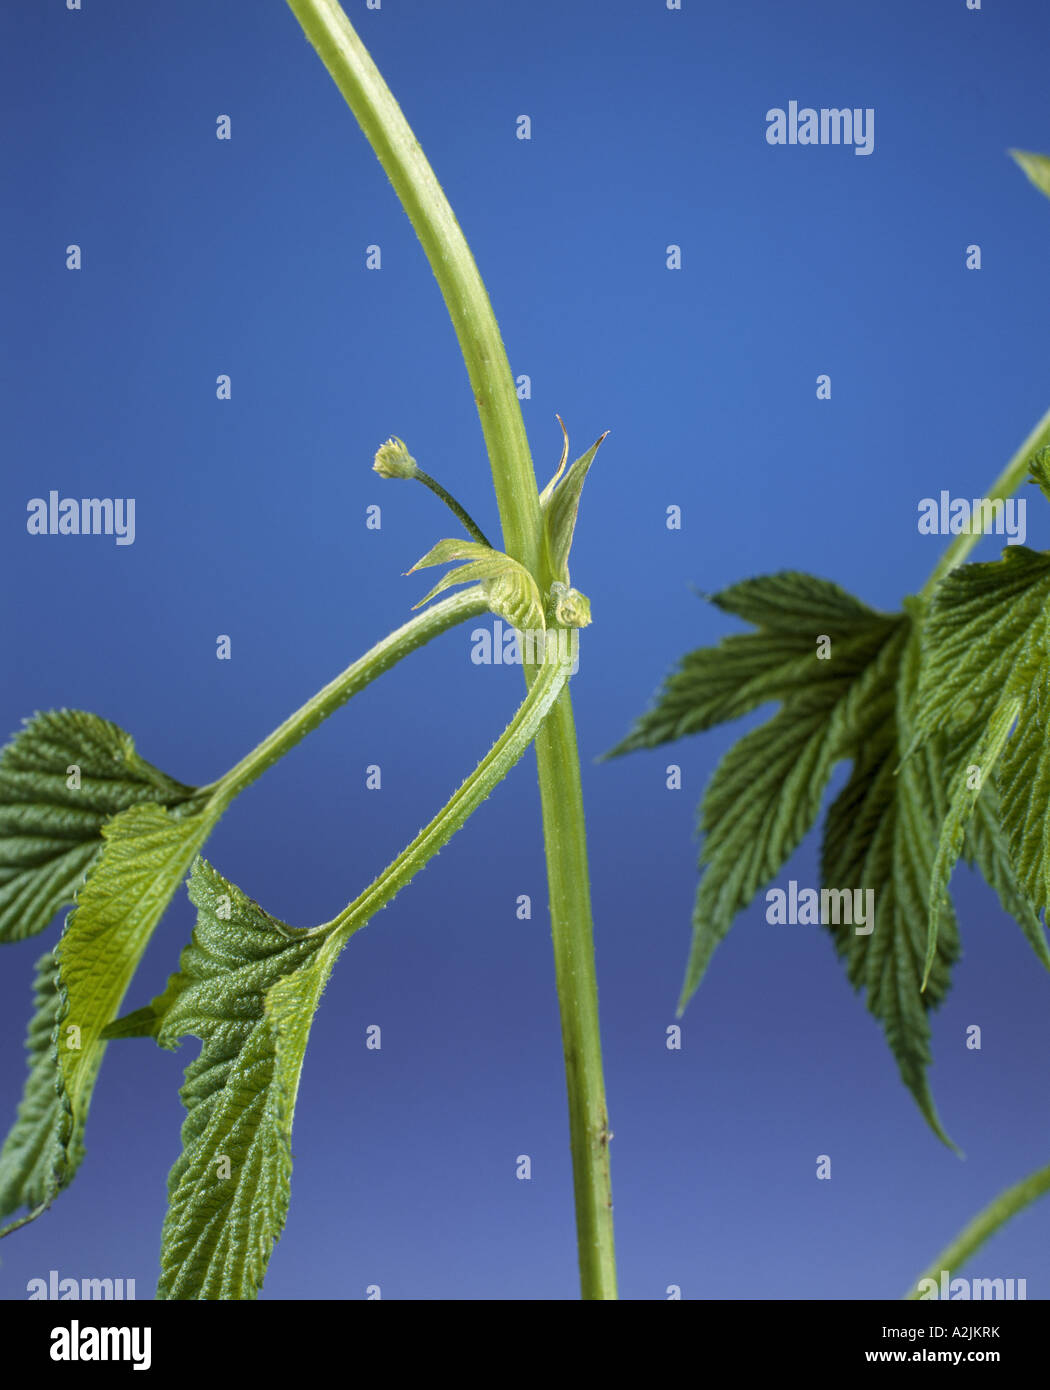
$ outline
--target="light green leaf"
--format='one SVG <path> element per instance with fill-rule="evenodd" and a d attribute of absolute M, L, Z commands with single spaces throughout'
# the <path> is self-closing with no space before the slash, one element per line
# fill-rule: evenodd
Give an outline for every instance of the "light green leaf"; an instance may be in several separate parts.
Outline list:
<path fill-rule="evenodd" d="M 57 989 L 57 964 L 51 951 L 37 961 L 34 994 L 34 1009 L 26 1039 L 29 1073 L 15 1124 L 0 1151 L 0 1221 L 26 1204 L 34 1215 L 45 1209 L 60 1184 L 65 1147 L 72 1123 L 64 1095 L 58 1090 L 55 1042 L 60 998 Z"/>
<path fill-rule="evenodd" d="M 413 608 L 419 608 L 448 588 L 465 583 L 484 582 L 491 610 L 521 631 L 542 631 L 545 627 L 543 608 L 538 587 L 529 571 L 517 561 L 504 554 L 478 542 L 447 538 L 437 543 L 408 573 L 424 568 L 459 560 L 469 561 L 448 573 Z"/>
<path fill-rule="evenodd" d="M 55 952 L 58 1001 L 56 1041 L 50 1053 L 56 1104 L 41 1105 L 47 1069 L 43 1052 L 38 1052 L 12 1139 L 4 1188 L 8 1211 L 27 1204 L 38 1215 L 73 1178 L 84 1155 L 83 1135 L 93 1090 L 105 1050 L 104 1029 L 114 1018 L 156 925 L 218 817 L 218 809 L 177 819 L 159 806 L 146 803 L 122 812 L 103 827 L 103 850 L 80 891 Z M 48 1183 L 42 1188 L 40 1164 L 26 1161 L 36 1154 L 47 1154 Z M 38 1014 L 33 1027 L 42 1031 L 46 1019 L 46 1003 L 38 998 Z"/>
<path fill-rule="evenodd" d="M 545 510 L 556 485 L 564 470 L 568 459 L 569 441 L 567 430 L 560 416 L 555 414 L 563 434 L 563 446 L 558 466 L 555 472 L 540 494 L 539 498 L 541 510 Z"/>
<path fill-rule="evenodd" d="M 112 723 L 80 710 L 61 710 L 36 715 L 0 754 L 0 941 L 17 941 L 44 930 L 59 909 L 72 903 L 77 888 L 101 850 L 101 829 L 106 820 L 134 805 L 147 802 L 176 807 L 195 795 L 195 789 L 174 781 L 137 755 L 132 738 Z"/>
<path fill-rule="evenodd" d="M 1041 191 L 1050 198 L 1050 157 L 1043 155 L 1012 149 L 1008 152 L 1030 180 Z"/>
<path fill-rule="evenodd" d="M 582 489 L 589 469 L 599 447 L 607 435 L 606 430 L 587 452 L 575 461 L 559 485 L 554 487 L 562 468 L 541 496 L 541 503 L 553 578 L 568 586 L 570 582 L 568 560 L 571 549 Z"/>
<path fill-rule="evenodd" d="M 188 1113 L 182 1129 L 183 1152 L 169 1175 L 169 1210 L 164 1225 L 158 1297 L 170 1299 L 252 1299 L 261 1288 L 272 1248 L 282 1231 L 288 1209 L 291 1166 L 291 1130 L 299 1079 L 311 1023 L 339 944 L 327 929 L 296 930 L 273 918 L 203 860 L 195 862 L 188 891 L 199 913 L 192 940 L 182 953 L 179 972 L 153 1004 L 113 1026 L 109 1036 L 153 1035 L 162 1046 L 173 1047 L 187 1034 L 203 1040 L 199 1057 L 188 1066 L 181 1096 Z"/>

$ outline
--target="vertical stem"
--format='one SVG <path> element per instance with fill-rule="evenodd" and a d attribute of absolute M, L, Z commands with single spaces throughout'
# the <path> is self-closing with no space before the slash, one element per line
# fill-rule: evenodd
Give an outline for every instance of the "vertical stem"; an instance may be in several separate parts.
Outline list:
<path fill-rule="evenodd" d="M 548 586 L 538 492 L 519 402 L 495 315 L 469 247 L 435 176 L 385 82 L 336 0 L 287 0 L 349 106 L 388 175 L 426 253 L 457 334 L 486 440 L 503 530 L 504 550 L 531 570 L 544 593 Z M 559 697 L 536 739 L 555 962 L 565 1055 L 582 1298 L 616 1298 L 615 1265 L 607 1130 L 580 771 L 571 703 L 566 689 Z M 538 677 L 535 668 L 525 668 L 529 685 Z"/>
<path fill-rule="evenodd" d="M 548 848 L 548 873 L 553 944 L 566 1071 L 581 1289 L 587 1299 L 616 1299 L 617 1293 L 608 1144 L 609 1137 L 603 1074 L 585 828 L 576 737 L 570 693 L 567 685 L 536 737 L 545 842 Z M 550 769 L 560 770 L 553 778 Z"/>

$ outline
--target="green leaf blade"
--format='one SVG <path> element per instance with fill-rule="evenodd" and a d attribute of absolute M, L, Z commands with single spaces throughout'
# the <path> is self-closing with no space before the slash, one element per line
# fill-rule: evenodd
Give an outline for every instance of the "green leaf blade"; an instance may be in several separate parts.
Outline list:
<path fill-rule="evenodd" d="M 138 755 L 131 737 L 115 725 L 83 711 L 61 710 L 36 715 L 0 754 L 0 941 L 22 940 L 43 930 L 62 907 L 72 904 L 77 889 L 101 850 L 101 829 L 107 820 L 138 803 L 157 803 L 175 808 L 194 796 L 197 790 L 170 779 Z"/>
<path fill-rule="evenodd" d="M 1050 157 L 1043 155 L 1014 149 L 1010 149 L 1009 153 L 1035 187 L 1050 198 Z"/>
<path fill-rule="evenodd" d="M 758 626 L 758 632 L 728 635 L 717 645 L 689 653 L 665 681 L 651 709 L 640 717 L 624 740 L 603 756 L 607 759 L 644 748 L 652 748 L 740 717 L 769 702 L 804 698 L 816 683 L 842 684 L 863 671 L 878 652 L 899 619 L 877 613 L 832 583 L 793 571 L 744 581 L 710 597 L 713 604 Z M 818 638 L 830 641 L 831 660 L 818 658 Z"/>
<path fill-rule="evenodd" d="M 10 1140 L 12 1161 L 5 1198 L 10 1210 L 25 1204 L 37 1214 L 72 1181 L 84 1156 L 84 1132 L 95 1085 L 108 1041 L 108 1026 L 115 1017 L 157 923 L 218 818 L 219 808 L 177 819 L 157 804 L 143 803 L 120 813 L 102 827 L 103 850 L 87 876 L 54 954 L 53 972 L 55 1041 L 48 1053 L 38 1052 L 24 1093 L 23 1106 Z M 14 1168 L 14 1156 L 29 1144 L 50 1155 L 53 1178 L 43 1201 L 38 1171 L 33 1167 Z M 51 1088 L 58 1099 L 44 1107 L 41 1098 Z M 43 1028 L 43 1005 L 39 1003 L 34 1027 Z M 42 970 L 37 991 L 45 986 Z"/>
<path fill-rule="evenodd" d="M 958 769 L 953 780 L 947 813 L 942 821 L 933 865 L 930 876 L 927 939 L 922 984 L 925 990 L 935 956 L 939 919 L 948 895 L 948 885 L 955 865 L 962 854 L 966 830 L 980 794 L 984 779 L 990 776 L 1003 749 L 1020 708 L 1020 699 L 1010 694 L 1013 686 L 1008 681 L 1006 694 L 996 707 L 978 742 L 974 746 L 969 764 Z"/>
<path fill-rule="evenodd" d="M 900 764 L 901 749 L 909 731 L 910 684 L 907 671 L 910 640 L 906 631 L 880 672 L 881 695 L 871 691 L 871 705 L 882 713 L 879 723 L 869 725 L 852 749 L 854 765 L 845 787 L 826 812 L 821 854 L 821 883 L 873 892 L 877 911 L 873 931 L 863 935 L 843 924 L 828 927 L 852 987 L 865 990 L 867 1008 L 881 1024 L 903 1081 L 933 1132 L 944 1144 L 954 1147 L 939 1118 L 928 1080 L 931 1057 L 928 1012 L 944 999 L 959 950 L 957 925 L 950 904 L 945 907 L 924 994 L 921 984 L 927 941 L 929 890 L 936 840 L 937 810 L 944 802 L 943 775 L 932 747 L 924 747 Z"/>
<path fill-rule="evenodd" d="M 60 1002 L 57 986 L 57 963 L 50 951 L 37 962 L 34 990 L 34 1006 L 26 1041 L 29 1071 L 16 1120 L 0 1152 L 0 1222 L 24 1205 L 37 1215 L 50 1204 L 62 1184 L 65 1146 L 71 1127 L 71 1115 L 65 1098 L 57 1086 L 55 1043 Z"/>
<path fill-rule="evenodd" d="M 558 474 L 541 496 L 541 507 L 553 578 L 567 585 L 570 581 L 568 564 L 583 486 L 598 449 L 607 436 L 607 430 L 581 457 L 574 461 L 560 483 L 554 487 Z"/>
<path fill-rule="evenodd" d="M 252 1299 L 260 1292 L 273 1244 L 281 1234 L 288 1209 L 291 1167 L 291 1129 L 299 1078 L 312 1019 L 333 962 L 329 936 L 322 930 L 298 931 L 271 917 L 204 861 L 196 862 L 189 893 L 199 912 L 192 942 L 183 952 L 180 972 L 153 1005 L 158 1042 L 169 1047 L 188 1034 L 202 1038 L 201 1054 L 189 1065 L 181 1095 L 188 1113 L 183 1128 L 183 1151 L 169 1178 L 170 1204 L 164 1227 L 158 1297 L 169 1299 Z"/>

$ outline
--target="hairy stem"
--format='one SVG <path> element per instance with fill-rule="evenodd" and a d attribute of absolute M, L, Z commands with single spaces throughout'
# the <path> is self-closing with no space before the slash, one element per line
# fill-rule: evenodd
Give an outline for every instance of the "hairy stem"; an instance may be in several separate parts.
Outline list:
<path fill-rule="evenodd" d="M 500 333 L 484 284 L 447 199 L 395 100 L 336 0 L 287 0 L 378 156 L 419 238 L 442 293 L 462 351 L 486 441 L 503 531 L 505 552 L 525 565 L 546 594 L 550 581 L 537 487 L 521 411 Z M 616 1298 L 615 1268 L 605 1104 L 579 764 L 571 703 L 566 689 L 555 703 L 536 740 L 550 898 L 551 924 L 565 1054 L 582 1298 Z M 528 685 L 538 678 L 535 668 L 525 668 Z"/>
<path fill-rule="evenodd" d="M 519 759 L 536 736 L 568 678 L 569 664 L 552 662 L 542 668 L 511 722 L 474 771 L 462 784 L 442 809 L 370 886 L 324 929 L 339 938 L 339 946 L 392 899 L 396 894 L 452 837 Z"/>
<path fill-rule="evenodd" d="M 941 1271 L 948 1271 L 949 1275 L 960 1267 L 990 1237 L 1015 1215 L 1050 1189 L 1050 1165 L 1035 1172 L 1000 1194 L 944 1249 L 906 1295 L 905 1299 L 916 1300 L 921 1298 L 918 1286 L 923 1279 L 932 1279 L 939 1284 Z"/>
<path fill-rule="evenodd" d="M 995 481 L 986 495 L 989 501 L 1008 498 L 1025 479 L 1029 460 L 1035 451 L 1050 441 L 1050 410 L 1048 410 L 1032 430 Z M 958 534 L 947 548 L 921 591 L 920 598 L 929 598 L 936 586 L 946 575 L 963 562 L 982 537 L 980 530 Z"/>
<path fill-rule="evenodd" d="M 201 791 L 225 805 L 353 696 L 411 652 L 457 624 L 488 611 L 488 601 L 477 585 L 434 605 L 389 634 L 310 699 L 219 780 Z"/>

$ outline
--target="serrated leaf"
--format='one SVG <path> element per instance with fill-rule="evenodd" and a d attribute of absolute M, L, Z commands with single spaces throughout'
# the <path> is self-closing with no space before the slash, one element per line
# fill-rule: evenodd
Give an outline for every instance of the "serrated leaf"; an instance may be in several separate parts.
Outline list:
<path fill-rule="evenodd" d="M 839 643 L 841 667 L 836 678 L 829 676 L 803 693 L 792 692 L 777 715 L 745 736 L 726 753 L 708 784 L 701 806 L 701 828 L 705 836 L 700 862 L 702 873 L 693 916 L 693 941 L 679 1008 L 680 1013 L 700 983 L 714 951 L 738 915 L 778 873 L 816 821 L 832 769 L 848 753 L 857 715 L 863 712 L 869 720 L 877 707 L 881 666 L 899 643 L 901 619 L 892 622 L 872 614 L 872 631 L 855 644 Z M 862 886 L 831 879 L 826 886 L 840 888 Z M 878 646 L 872 647 L 871 636 L 879 634 Z"/>
<path fill-rule="evenodd" d="M 29 1071 L 16 1121 L 0 1152 L 0 1221 L 26 1204 L 34 1213 L 44 1209 L 58 1189 L 65 1146 L 70 1126 L 70 1115 L 63 1095 L 58 1089 L 55 1044 L 60 998 L 57 988 L 57 964 L 51 951 L 37 961 L 32 1015 L 26 1041 Z"/>
<path fill-rule="evenodd" d="M 963 855 L 968 864 L 975 866 L 988 884 L 996 893 L 1005 912 L 1015 919 L 1044 967 L 1050 970 L 1050 951 L 1045 930 L 1032 903 L 1039 896 L 1036 892 L 1026 893 L 1019 880 L 1011 858 L 1009 844 L 1002 823 L 996 778 L 1002 775 L 1003 764 L 999 763 L 995 778 L 985 780 L 968 833 Z"/>
<path fill-rule="evenodd" d="M 1010 546 L 1001 561 L 963 566 L 949 574 L 934 592 L 922 637 L 923 666 L 919 683 L 915 740 L 942 735 L 951 739 L 956 768 L 951 772 L 955 796 L 941 835 L 938 869 L 951 865 L 958 844 L 959 816 L 969 804 L 962 784 L 970 767 L 980 767 L 987 805 L 993 805 L 990 772 L 994 774 L 994 794 L 1008 852 L 1010 876 L 1016 895 L 1027 900 L 1027 910 L 1013 912 L 1044 965 L 1050 966 L 1045 938 L 1035 914 L 1050 902 L 1046 830 L 1050 772 L 1046 764 L 1045 690 L 1050 646 L 1050 555 Z"/>
<path fill-rule="evenodd" d="M 922 636 L 922 665 L 919 679 L 916 730 L 919 736 L 950 729 L 974 728 L 979 732 L 981 721 L 989 718 L 1000 696 L 1004 672 L 1015 676 L 1021 669 L 1030 670 L 1043 659 L 1046 605 L 1050 599 L 1050 555 L 1019 546 L 1009 546 L 1000 561 L 965 565 L 953 571 L 939 584 L 930 601 Z"/>
<path fill-rule="evenodd" d="M 187 1067 L 181 1097 L 188 1113 L 182 1129 L 183 1151 L 169 1177 L 169 1210 L 164 1224 L 158 1297 L 170 1299 L 252 1299 L 261 1287 L 272 1248 L 282 1231 L 288 1208 L 291 1165 L 291 1130 L 300 1073 L 312 1019 L 334 960 L 331 935 L 324 929 L 298 930 L 273 918 L 203 860 L 195 862 L 188 891 L 199 913 L 194 933 L 166 990 L 149 1006 L 110 1029 L 110 1036 L 153 1035 L 162 1046 L 173 1047 L 188 1034 L 203 1040 L 199 1057 Z"/>
<path fill-rule="evenodd" d="M 941 823 L 933 866 L 930 874 L 927 938 L 922 987 L 925 988 L 935 954 L 939 919 L 947 899 L 949 879 L 962 851 L 966 830 L 981 792 L 983 781 L 993 772 L 1021 706 L 1020 698 L 1013 694 L 1013 683 L 1008 680 L 1005 691 L 970 752 L 970 763 L 958 770 L 950 785 L 947 811 Z"/>
<path fill-rule="evenodd" d="M 826 815 L 821 854 L 821 882 L 841 889 L 873 891 L 876 914 L 873 932 L 862 935 L 845 923 L 827 925 L 854 989 L 865 989 L 867 1008 L 882 1024 L 902 1077 L 931 1128 L 945 1144 L 952 1144 L 939 1121 L 926 1071 L 931 1062 L 928 1011 L 944 1000 L 952 966 L 959 953 L 957 925 L 950 905 L 945 909 L 925 994 L 920 989 L 927 935 L 929 884 L 937 825 L 944 808 L 943 776 L 933 746 L 925 746 L 900 765 L 900 751 L 910 734 L 908 705 L 913 694 L 904 666 L 914 637 L 904 628 L 891 646 L 868 692 L 869 722 L 854 738 L 852 774 Z"/>
<path fill-rule="evenodd" d="M 1050 501 L 1050 445 L 1045 445 L 1035 452 L 1029 462 L 1030 481 L 1038 486 L 1046 498 Z"/>
<path fill-rule="evenodd" d="M 93 1090 L 105 1049 L 104 1029 L 114 1019 L 156 925 L 218 817 L 218 809 L 177 819 L 157 805 L 146 803 L 120 813 L 103 827 L 103 850 L 80 891 L 55 952 L 58 1023 L 52 1062 L 59 1105 L 44 1107 L 38 1103 L 45 1065 L 41 1054 L 39 1075 L 34 1067 L 16 1129 L 22 1129 L 7 1180 L 8 1201 L 29 1206 L 39 1214 L 74 1177 L 84 1154 L 83 1135 Z M 42 1198 L 35 1163 L 23 1164 L 20 1179 L 13 1166 L 16 1152 L 25 1155 L 54 1150 L 49 1187 Z"/>
<path fill-rule="evenodd" d="M 781 710 L 731 748 L 715 771 L 702 802 L 703 853 L 690 962 L 680 1007 L 685 1004 L 737 914 L 770 882 L 816 819 L 832 767 L 843 758 L 853 762 L 850 778 L 827 812 L 822 851 L 822 915 L 855 988 L 866 990 L 867 1007 L 881 1022 L 905 1083 L 937 1137 L 950 1144 L 937 1116 L 926 1074 L 930 1063 L 928 1011 L 942 1001 L 958 949 L 957 927 L 949 905 L 936 943 L 925 995 L 921 991 L 935 844 L 949 804 L 938 735 L 901 763 L 914 732 L 918 652 L 915 623 L 923 607 L 909 600 L 904 614 L 879 615 L 834 585 L 793 571 L 739 584 L 717 597 L 719 605 L 757 625 L 758 632 L 728 637 L 718 647 L 691 654 L 665 684 L 660 698 L 615 752 L 655 745 L 733 718 L 774 699 Z M 1017 902 L 1021 891 L 1003 852 L 1005 839 L 987 824 L 994 811 L 994 788 L 988 783 L 963 846 L 967 854 L 977 855 L 1004 902 Z M 874 905 L 874 930 L 856 930 L 851 904 L 870 891 L 859 903 Z M 830 661 L 816 659 L 817 636 L 830 636 Z M 1035 942 L 1040 931 L 1029 910 L 1022 925 Z M 832 904 L 851 906 L 840 921 Z M 824 917 L 824 893 L 832 911 Z"/>
<path fill-rule="evenodd" d="M 803 696 L 822 675 L 830 675 L 830 663 L 818 661 L 816 638 L 821 635 L 850 641 L 862 667 L 878 650 L 886 634 L 872 620 L 872 611 L 834 584 L 791 571 L 744 581 L 710 597 L 713 605 L 758 624 L 759 632 L 727 635 L 716 648 L 704 648 L 687 655 L 665 682 L 651 709 L 639 718 L 627 738 L 604 756 L 610 758 L 641 748 L 654 747 L 737 718 L 770 701 Z"/>
<path fill-rule="evenodd" d="M 665 689 L 667 699 L 642 719 L 627 744 L 663 741 L 671 728 L 706 727 L 726 708 L 741 712 L 752 703 L 779 698 L 783 707 L 768 722 L 744 736 L 721 760 L 705 792 L 701 809 L 703 871 L 693 917 L 693 940 L 679 1012 L 697 989 L 713 953 L 737 915 L 778 872 L 816 820 L 832 768 L 844 755 L 844 742 L 864 706 L 863 679 L 906 619 L 870 610 L 835 586 L 791 571 L 738 585 L 718 596 L 719 607 L 744 612 L 762 624 L 752 650 L 755 662 L 748 679 L 742 637 L 692 655 Z M 686 714 L 690 681 L 697 700 L 697 718 Z M 732 670 L 738 689 L 731 692 L 724 668 Z"/>
<path fill-rule="evenodd" d="M 1046 909 L 1050 903 L 1050 718 L 1049 672 L 1044 667 L 1027 684 L 1017 729 L 1007 744 L 997 769 L 997 785 L 1002 823 L 1021 890 L 1036 910 Z"/>
<path fill-rule="evenodd" d="M 136 754 L 133 738 L 115 725 L 81 710 L 61 710 L 36 715 L 0 754 L 0 941 L 20 940 L 44 930 L 59 909 L 72 903 L 77 888 L 101 850 L 101 829 L 106 820 L 134 805 L 151 802 L 175 808 L 193 796 L 196 790 L 168 777 Z M 79 787 L 70 787 L 72 767 L 79 768 Z"/>
<path fill-rule="evenodd" d="M 1050 158 L 1044 155 L 1012 149 L 1009 153 L 1030 180 L 1041 191 L 1050 198 Z"/>

